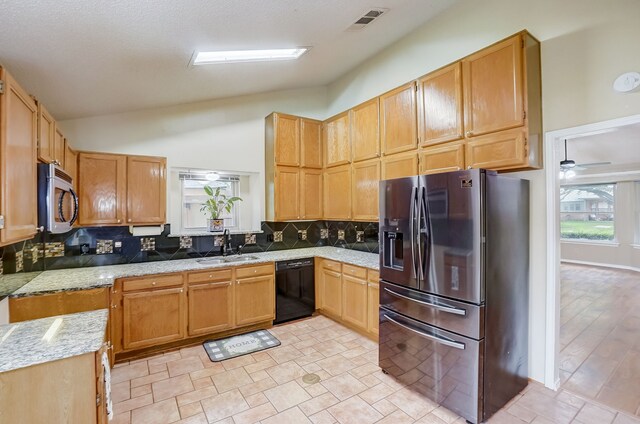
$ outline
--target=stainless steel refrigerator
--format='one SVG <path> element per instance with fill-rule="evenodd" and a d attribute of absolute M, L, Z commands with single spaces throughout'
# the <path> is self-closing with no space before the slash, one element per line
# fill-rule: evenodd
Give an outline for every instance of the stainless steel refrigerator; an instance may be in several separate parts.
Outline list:
<path fill-rule="evenodd" d="M 389 180 L 380 182 L 380 325 L 379 362 L 382 369 L 410 387 L 474 423 L 485 421 L 527 385 L 528 365 L 529 184 L 526 180 L 499 175 L 492 171 L 475 169 L 462 171 Z"/>

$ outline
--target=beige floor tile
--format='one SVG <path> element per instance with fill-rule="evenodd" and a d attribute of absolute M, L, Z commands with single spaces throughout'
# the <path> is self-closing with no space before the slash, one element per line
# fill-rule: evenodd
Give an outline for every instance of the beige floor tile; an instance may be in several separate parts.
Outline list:
<path fill-rule="evenodd" d="M 629 415 L 621 413 L 618 413 L 615 419 L 614 420 L 613 424 L 640 424 L 640 417 L 633 417 Z"/>
<path fill-rule="evenodd" d="M 177 396 L 176 398 L 178 406 L 182 406 L 191 403 L 197 402 L 207 398 L 212 397 L 218 394 L 214 386 L 207 387 L 188 392 Z"/>
<path fill-rule="evenodd" d="M 115 414 L 113 420 L 109 421 L 109 424 L 130 424 L 131 417 L 131 413 L 132 412 L 129 411 L 118 414 Z"/>
<path fill-rule="evenodd" d="M 186 418 L 176 422 L 176 424 L 208 424 L 208 421 L 205 414 L 203 413 L 199 413 L 199 414 Z"/>
<path fill-rule="evenodd" d="M 278 364 L 270 357 L 268 359 L 262 360 L 258 362 L 253 361 L 255 362 L 245 365 L 244 367 L 246 372 L 250 374 L 259 371 L 260 371 L 274 366 Z M 250 355 L 246 355 L 244 356 L 248 356 Z"/>
<path fill-rule="evenodd" d="M 236 369 L 227 371 L 217 374 L 212 375 L 211 377 L 215 386 L 219 393 L 221 393 L 252 383 L 253 381 L 243 368 L 238 368 Z"/>
<path fill-rule="evenodd" d="M 185 358 L 195 356 L 199 357 L 203 354 L 207 355 L 206 354 L 206 350 L 205 352 L 203 345 L 196 345 L 198 346 L 193 346 L 182 348 L 179 351 L 182 358 Z"/>
<path fill-rule="evenodd" d="M 597 406 L 590 404 L 586 404 L 579 412 L 575 419 L 576 419 L 585 423 L 589 423 L 592 422 L 600 424 L 608 424 L 612 423 L 615 417 L 616 413 L 610 410 Z"/>
<path fill-rule="evenodd" d="M 368 389 L 360 393 L 360 397 L 364 400 L 368 402 L 369 404 L 373 404 L 386 397 L 396 392 L 388 386 L 380 382 L 379 384 Z"/>
<path fill-rule="evenodd" d="M 130 387 L 130 381 L 129 380 L 118 383 L 111 385 L 111 398 L 113 403 L 121 402 L 127 400 L 131 398 Z"/>
<path fill-rule="evenodd" d="M 187 393 L 194 390 L 191 380 L 187 374 L 152 383 L 153 398 L 155 402 L 174 397 L 184 393 Z"/>
<path fill-rule="evenodd" d="M 112 384 L 118 383 L 136 378 L 145 376 L 149 374 L 147 363 L 146 361 L 133 364 L 115 368 L 111 371 L 111 378 Z"/>
<path fill-rule="evenodd" d="M 261 421 L 261 424 L 313 424 L 302 412 L 299 408 L 295 407 Z"/>
<path fill-rule="evenodd" d="M 204 413 L 202 406 L 200 402 L 194 402 L 181 406 L 178 404 L 180 415 L 182 419 L 190 417 L 199 414 Z"/>
<path fill-rule="evenodd" d="M 167 400 L 155 403 L 132 411 L 131 424 L 160 424 L 171 423 L 180 420 L 180 414 L 175 399 L 167 399 Z"/>
<path fill-rule="evenodd" d="M 173 352 L 168 352 L 148 358 L 148 362 L 149 366 L 154 365 L 164 364 L 171 361 L 180 360 L 181 356 L 179 351 L 171 351 Z"/>
<path fill-rule="evenodd" d="M 192 382 L 194 386 L 194 389 L 198 390 L 203 388 L 213 386 L 213 382 L 210 377 L 203 377 L 205 378 L 193 379 L 192 377 Z"/>
<path fill-rule="evenodd" d="M 328 392 L 328 391 L 322 384 L 318 383 L 315 384 L 303 386 L 304 389 L 313 397 L 315 397 L 323 394 Z"/>
<path fill-rule="evenodd" d="M 381 383 L 381 382 L 375 375 L 371 374 L 370 374 L 363 377 L 359 378 L 359 381 L 366 385 L 368 387 L 372 387 L 377 385 Z"/>
<path fill-rule="evenodd" d="M 493 424 L 524 424 L 527 423 L 503 410 L 500 410 L 489 419 L 486 423 Z M 541 417 L 536 417 L 539 418 Z M 539 423 L 542 424 L 544 423 Z"/>
<path fill-rule="evenodd" d="M 402 390 L 395 392 L 386 398 L 405 413 L 406 413 L 416 420 L 433 411 L 437 406 L 435 403 L 423 396 L 409 389 L 402 389 Z"/>
<path fill-rule="evenodd" d="M 255 359 L 250 355 L 244 355 L 226 360 L 220 362 L 226 370 L 230 370 L 234 369 L 255 363 Z"/>
<path fill-rule="evenodd" d="M 352 376 L 347 373 L 346 374 L 338 375 L 320 383 L 340 400 L 344 400 L 352 396 L 367 390 L 367 387 Z"/>
<path fill-rule="evenodd" d="M 244 397 L 249 396 L 266 390 L 277 386 L 277 384 L 272 378 L 268 377 L 267 378 L 251 383 L 244 385 L 239 388 Z"/>
<path fill-rule="evenodd" d="M 273 349 L 268 349 L 267 352 L 276 363 L 282 364 L 303 356 L 305 355 L 293 346 L 281 346 Z"/>
<path fill-rule="evenodd" d="M 253 372 L 249 374 L 252 380 L 255 382 L 268 378 L 270 378 L 269 374 L 264 370 L 258 370 L 260 371 Z"/>
<path fill-rule="evenodd" d="M 245 396 L 245 400 L 248 404 L 252 408 L 263 404 L 269 402 L 265 395 L 261 392 L 249 396 Z"/>
<path fill-rule="evenodd" d="M 153 364 L 149 363 L 148 365 L 150 374 L 153 374 L 161 372 L 167 371 L 167 367 L 166 363 Z"/>
<path fill-rule="evenodd" d="M 334 376 L 339 375 L 357 367 L 351 360 L 350 360 L 338 354 L 321 360 L 316 362 L 316 364 L 323 368 L 327 372 Z"/>
<path fill-rule="evenodd" d="M 219 374 L 226 372 L 225 368 L 219 363 L 211 363 L 211 367 L 205 367 L 204 369 L 196 371 L 190 373 L 190 377 L 194 380 L 202 378 L 210 377 L 214 375 Z"/>
<path fill-rule="evenodd" d="M 277 414 L 276 410 L 270 403 L 267 403 L 251 408 L 238 414 L 233 415 L 233 420 L 235 424 L 251 424 L 256 423 L 267 418 Z"/>
<path fill-rule="evenodd" d="M 220 394 L 211 398 L 208 398 L 201 401 L 202 406 L 209 422 L 215 422 L 234 415 L 249 409 L 249 406 L 238 389 L 233 389 L 233 390 Z"/>
<path fill-rule="evenodd" d="M 365 363 L 367 364 L 362 365 L 350 370 L 349 372 L 355 377 L 359 379 L 361 379 L 366 376 L 380 370 L 380 369 L 377 365 L 369 363 Z"/>
<path fill-rule="evenodd" d="M 341 424 L 365 424 L 374 423 L 384 417 L 374 408 L 357 396 L 354 396 L 344 401 L 327 409 L 336 419 Z"/>
<path fill-rule="evenodd" d="M 415 424 L 446 424 L 443 420 L 434 414 L 433 413 L 429 413 L 424 416 L 415 422 Z M 461 424 L 466 424 L 466 420 L 462 419 Z M 456 424 L 459 422 L 455 421 Z"/>
<path fill-rule="evenodd" d="M 294 381 L 289 382 L 264 391 L 264 394 L 279 413 L 283 411 L 311 399 L 311 396 L 301 387 Z"/>
<path fill-rule="evenodd" d="M 316 414 L 309 417 L 310 421 L 314 424 L 332 424 L 337 422 L 335 419 L 328 411 L 324 410 L 325 411 L 321 411 Z"/>
<path fill-rule="evenodd" d="M 173 377 L 193 372 L 204 369 L 202 362 L 199 357 L 195 356 L 193 357 L 188 357 L 174 361 L 169 362 L 165 365 L 167 365 L 170 377 Z"/>
<path fill-rule="evenodd" d="M 134 388 L 145 385 L 164 380 L 169 378 L 168 371 L 163 371 L 163 372 L 152 374 L 142 377 L 136 378 L 131 380 L 131 387 Z"/>
<path fill-rule="evenodd" d="M 515 403 L 534 412 L 539 416 L 541 416 L 559 424 L 564 423 L 569 423 L 577 415 L 578 409 L 570 405 L 545 395 L 536 390 L 529 390 Z"/>
<path fill-rule="evenodd" d="M 307 373 L 307 372 L 293 361 L 289 361 L 278 365 L 273 367 L 267 368 L 266 371 L 278 384 L 282 384 L 303 376 Z"/>
<path fill-rule="evenodd" d="M 317 397 L 313 398 L 298 405 L 305 415 L 310 416 L 315 414 L 320 411 L 328 408 L 340 402 L 334 395 L 328 392 Z"/>
<path fill-rule="evenodd" d="M 382 399 L 372 404 L 373 407 L 384 416 L 386 416 L 397 410 L 397 407 L 386 399 Z"/>
<path fill-rule="evenodd" d="M 151 384 L 146 384 L 141 386 L 135 387 L 131 389 L 131 397 L 133 398 L 152 393 L 152 391 Z"/>
<path fill-rule="evenodd" d="M 413 424 L 415 420 L 400 410 L 397 410 L 392 413 L 381 420 L 377 421 L 377 423 L 382 424 Z"/>
<path fill-rule="evenodd" d="M 149 395 L 145 395 L 114 404 L 113 406 L 115 414 L 119 414 L 125 412 L 152 404 L 154 401 L 152 394 L 147 394 Z"/>

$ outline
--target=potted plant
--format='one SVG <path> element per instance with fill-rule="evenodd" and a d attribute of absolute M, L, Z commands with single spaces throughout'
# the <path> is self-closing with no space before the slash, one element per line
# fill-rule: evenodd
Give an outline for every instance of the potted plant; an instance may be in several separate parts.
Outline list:
<path fill-rule="evenodd" d="M 225 211 L 229 214 L 231 212 L 234 202 L 243 200 L 239 197 L 230 197 L 221 192 L 221 187 L 214 188 L 208 185 L 204 186 L 204 190 L 209 197 L 201 207 L 201 211 L 210 217 L 207 219 L 208 229 L 211 232 L 224 230 L 224 220 L 220 218 L 221 214 Z"/>

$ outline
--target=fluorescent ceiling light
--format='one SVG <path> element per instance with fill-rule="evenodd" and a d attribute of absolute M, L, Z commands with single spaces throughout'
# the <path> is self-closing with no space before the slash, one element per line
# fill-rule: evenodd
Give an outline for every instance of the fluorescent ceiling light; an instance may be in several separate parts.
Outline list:
<path fill-rule="evenodd" d="M 288 60 L 297 59 L 309 49 L 302 47 L 301 48 L 279 49 L 253 50 L 221 51 L 197 52 L 193 60 L 193 65 L 200 65 L 222 63 L 245 62 L 265 61 Z"/>

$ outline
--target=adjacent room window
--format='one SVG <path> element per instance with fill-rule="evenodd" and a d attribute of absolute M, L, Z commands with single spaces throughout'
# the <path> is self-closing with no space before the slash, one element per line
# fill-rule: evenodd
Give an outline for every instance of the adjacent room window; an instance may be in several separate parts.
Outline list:
<path fill-rule="evenodd" d="M 220 187 L 225 194 L 230 197 L 239 195 L 239 184 L 240 180 L 239 176 L 231 175 L 223 175 L 213 172 L 180 172 L 181 194 L 181 233 L 207 231 L 207 220 L 208 216 L 200 210 L 203 204 L 207 199 L 207 195 L 204 190 L 204 186 L 208 185 L 214 188 Z M 226 213 L 222 215 L 224 222 L 224 228 L 230 230 L 239 229 L 239 219 L 242 202 L 236 202 L 233 207 L 231 213 Z"/>
<path fill-rule="evenodd" d="M 561 186 L 560 191 L 560 214 L 561 238 L 571 240 L 590 240 L 613 241 L 615 237 L 614 212 L 616 184 L 586 184 L 580 185 Z"/>

